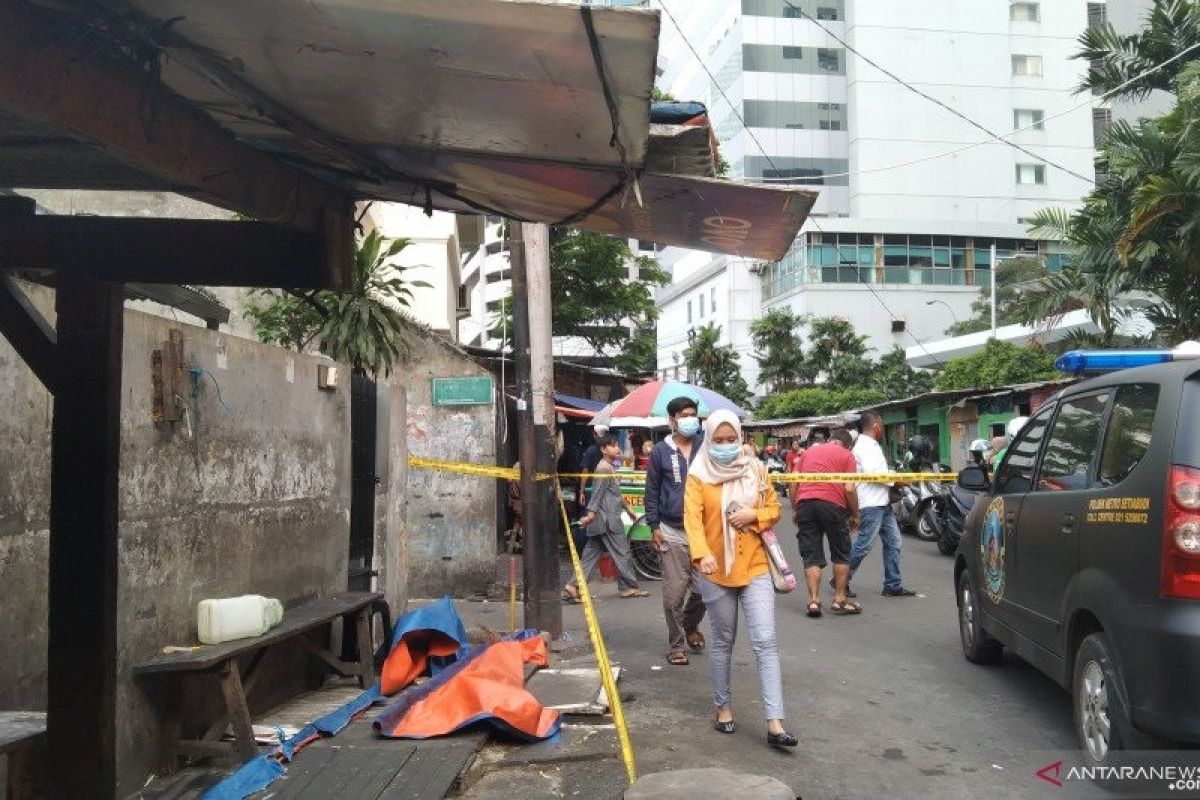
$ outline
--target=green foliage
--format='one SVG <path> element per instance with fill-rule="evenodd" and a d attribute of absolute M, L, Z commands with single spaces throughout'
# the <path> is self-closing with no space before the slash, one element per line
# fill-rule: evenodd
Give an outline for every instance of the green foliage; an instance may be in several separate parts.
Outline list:
<path fill-rule="evenodd" d="M 883 402 L 887 399 L 881 391 L 871 388 L 836 389 L 818 386 L 780 392 L 763 399 L 756 410 L 756 419 L 785 419 L 833 414 L 858 409 Z"/>
<path fill-rule="evenodd" d="M 901 347 L 894 347 L 890 352 L 881 357 L 872 370 L 870 386 L 883 394 L 886 400 L 896 400 L 919 395 L 932 391 L 934 387 L 934 377 L 931 373 L 915 369 L 907 363 L 905 352 Z"/>
<path fill-rule="evenodd" d="M 614 360 L 614 366 L 622 375 L 638 375 L 655 372 L 657 353 L 657 342 L 656 327 L 653 320 L 647 319 L 635 327 L 632 336 L 622 351 Z"/>
<path fill-rule="evenodd" d="M 1075 214 L 1050 208 L 1035 216 L 1033 233 L 1062 237 L 1076 253 L 1077 273 L 1044 287 L 1047 305 L 1086 306 L 1102 331 L 1101 340 L 1111 341 L 1120 320 L 1116 300 L 1123 291 L 1143 291 L 1153 299 L 1146 312 L 1161 343 L 1171 344 L 1200 336 L 1200 190 L 1200 60 L 1183 58 L 1119 91 L 1117 96 L 1141 97 L 1156 88 L 1173 92 L 1178 100 L 1170 114 L 1135 125 L 1117 121 L 1108 130 L 1097 158 L 1098 171 L 1105 176 Z M 1082 88 L 1111 92 L 1137 75 L 1200 42 L 1200 5 L 1192 0 L 1155 0 L 1143 31 L 1125 37 L 1106 25 L 1081 36 L 1078 56 L 1091 64 Z"/>
<path fill-rule="evenodd" d="M 668 284 L 671 276 L 660 267 L 655 259 L 643 256 L 635 257 L 626 241 L 590 231 L 552 228 L 550 240 L 552 331 L 555 336 L 579 336 L 599 352 L 614 348 L 627 351 L 634 336 L 629 330 L 629 320 L 653 321 L 657 314 L 651 287 Z M 511 341 L 511 303 L 504 302 L 490 332 L 494 338 L 500 338 L 506 322 Z M 629 280 L 629 262 L 636 262 L 638 281 Z"/>
<path fill-rule="evenodd" d="M 745 403 L 750 394 L 749 388 L 741 373 L 737 352 L 731 345 L 720 345 L 721 327 L 711 323 L 696 330 L 695 337 L 683 352 L 683 358 L 696 384 L 720 393 L 737 404 Z"/>
<path fill-rule="evenodd" d="M 410 323 L 401 309 L 409 307 L 412 297 L 411 287 L 428 287 L 426 282 L 404 280 L 402 273 L 406 268 L 389 262 L 410 244 L 408 239 L 389 239 L 373 230 L 356 246 L 352 285 L 348 292 L 326 290 L 301 296 L 260 292 L 254 294 L 246 310 L 247 316 L 254 321 L 256 333 L 262 341 L 302 350 L 317 340 L 321 352 L 336 360 L 349 363 L 355 370 L 377 375 L 388 375 L 407 352 L 403 334 Z"/>
<path fill-rule="evenodd" d="M 1024 347 L 991 338 L 983 349 L 971 355 L 951 360 L 937 378 L 936 385 L 939 390 L 1003 387 L 1012 384 L 1029 383 L 1063 377 L 1055 370 L 1053 357 L 1043 349 L 1034 346 Z"/>
<path fill-rule="evenodd" d="M 803 351 L 803 342 L 799 334 L 800 329 L 809 319 L 785 307 L 772 309 L 751 324 L 750 330 L 760 373 L 759 380 L 773 392 L 794 388 L 802 384 L 811 382 L 814 376 Z"/>
<path fill-rule="evenodd" d="M 670 93 L 662 89 L 656 85 L 652 87 L 651 100 L 653 102 L 675 102 L 676 98 Z"/>

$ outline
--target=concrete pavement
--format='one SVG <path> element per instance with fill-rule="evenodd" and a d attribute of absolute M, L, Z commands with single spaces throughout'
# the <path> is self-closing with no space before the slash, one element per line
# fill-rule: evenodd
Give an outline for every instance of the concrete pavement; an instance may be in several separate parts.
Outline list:
<path fill-rule="evenodd" d="M 921 594 L 913 598 L 881 598 L 882 568 L 878 542 L 854 583 L 865 612 L 857 617 L 806 618 L 802 589 L 777 599 L 777 626 L 782 655 L 788 728 L 802 741 L 793 753 L 767 748 L 754 664 L 743 626 L 735 652 L 734 707 L 740 728 L 734 736 L 718 734 L 711 727 L 711 692 L 705 656 L 693 656 L 689 667 L 670 666 L 666 662 L 665 631 L 657 583 L 646 582 L 651 598 L 618 600 L 614 584 L 596 584 L 597 604 L 610 655 L 625 667 L 621 683 L 641 774 L 673 768 L 721 767 L 778 778 L 806 800 L 845 798 L 1037 798 L 1054 790 L 1034 777 L 1043 750 L 1075 748 L 1069 695 L 1027 664 L 1007 654 L 1001 666 L 984 668 L 964 661 L 959 648 L 950 559 L 939 554 L 935 546 L 904 537 L 904 583 Z M 618 797 L 621 773 L 613 739 L 612 759 L 557 760 L 547 779 L 545 796 Z M 566 625 L 577 647 L 587 648 L 581 607 L 568 605 L 564 611 Z M 469 792 L 472 797 L 499 796 L 506 770 L 498 763 L 496 773 Z M 800 565 L 792 525 L 786 521 L 778 530 L 791 564 Z M 511 750 L 510 780 L 521 774 L 520 750 Z M 832 592 L 825 585 L 825 608 Z"/>

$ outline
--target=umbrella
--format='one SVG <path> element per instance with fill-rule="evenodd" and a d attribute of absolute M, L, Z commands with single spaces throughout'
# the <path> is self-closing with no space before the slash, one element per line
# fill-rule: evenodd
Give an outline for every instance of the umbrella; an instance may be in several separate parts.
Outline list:
<path fill-rule="evenodd" d="M 745 418 L 748 414 L 733 402 L 712 390 L 676 381 L 654 381 L 641 386 L 625 397 L 613 402 L 597 413 L 591 422 L 617 428 L 626 427 L 666 427 L 668 423 L 667 405 L 677 397 L 689 397 L 697 401 L 699 417 L 707 417 L 714 411 L 723 409 L 732 411 L 740 418 Z"/>

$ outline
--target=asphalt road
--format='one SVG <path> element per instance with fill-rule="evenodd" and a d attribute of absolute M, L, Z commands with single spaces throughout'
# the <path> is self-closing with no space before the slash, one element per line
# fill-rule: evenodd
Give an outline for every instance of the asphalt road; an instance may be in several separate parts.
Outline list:
<path fill-rule="evenodd" d="M 882 567 L 878 543 L 854 583 L 864 610 L 863 616 L 806 618 L 802 590 L 778 598 L 777 625 L 782 655 L 788 728 L 802 740 L 796 751 L 783 753 L 767 748 L 753 656 L 743 630 L 735 650 L 734 707 L 741 729 L 733 736 L 719 734 L 711 728 L 711 692 L 705 656 L 694 656 L 689 667 L 668 666 L 658 584 L 645 582 L 651 598 L 618 600 L 614 583 L 597 584 L 598 608 L 610 655 L 624 666 L 622 684 L 627 714 L 641 773 L 677 768 L 718 766 L 772 776 L 788 784 L 804 800 L 847 798 L 1025 798 L 1051 796 L 1054 789 L 1038 782 L 1033 772 L 1047 763 L 1042 751 L 1075 748 L 1069 695 L 1026 663 L 1007 654 L 999 667 L 980 667 L 964 661 L 959 647 L 950 561 L 933 546 L 905 536 L 902 565 L 905 585 L 921 594 L 907 599 L 881 597 Z M 587 637 L 580 606 L 564 607 L 564 622 L 574 638 Z M 778 530 L 792 564 L 799 564 L 793 527 L 786 521 Z M 826 585 L 825 607 L 832 600 Z"/>

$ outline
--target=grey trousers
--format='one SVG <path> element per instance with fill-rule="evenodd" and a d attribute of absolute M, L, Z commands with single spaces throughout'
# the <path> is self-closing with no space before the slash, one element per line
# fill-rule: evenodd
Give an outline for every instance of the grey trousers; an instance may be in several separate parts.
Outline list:
<path fill-rule="evenodd" d="M 663 606 L 668 632 L 669 648 L 671 652 L 683 652 L 687 645 L 686 636 L 697 629 L 705 614 L 705 607 L 700 595 L 698 573 L 693 567 L 688 546 L 683 544 L 668 543 L 666 551 L 661 553 L 663 601 Z"/>
<path fill-rule="evenodd" d="M 714 689 L 714 704 L 718 707 L 730 706 L 731 701 L 731 652 L 736 636 L 738 621 L 738 607 L 740 603 L 748 625 L 751 647 L 756 657 L 765 716 L 767 720 L 784 720 L 781 669 L 775 630 L 775 593 L 769 573 L 754 578 L 746 587 L 730 588 L 720 586 L 701 575 L 700 586 L 710 623 L 709 660 L 710 674 Z"/>
<path fill-rule="evenodd" d="M 590 582 L 597 567 L 601 555 L 607 550 L 615 563 L 618 571 L 618 587 L 620 591 L 638 588 L 637 576 L 634 569 L 628 537 L 624 532 L 618 533 L 606 529 L 602 534 L 588 536 L 587 542 L 580 557 L 585 578 Z"/>

